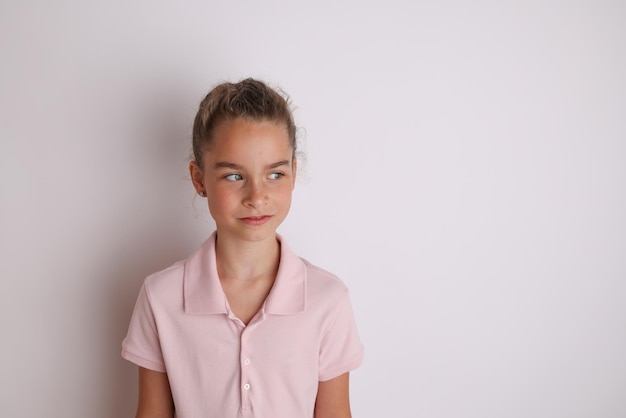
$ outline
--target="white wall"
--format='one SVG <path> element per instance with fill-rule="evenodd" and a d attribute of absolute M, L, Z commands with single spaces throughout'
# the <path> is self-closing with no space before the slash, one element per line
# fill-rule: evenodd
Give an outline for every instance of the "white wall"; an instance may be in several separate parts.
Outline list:
<path fill-rule="evenodd" d="M 191 124 L 197 104 L 215 82 L 255 76 L 283 87 L 293 98 L 308 158 L 292 212 L 281 231 L 302 256 L 340 275 L 350 287 L 367 359 L 351 378 L 354 417 L 487 417 L 626 417 L 626 76 L 626 5 L 617 1 L 447 1 L 383 2 L 197 1 L 40 1 L 0 3 L 0 222 L 1 417 L 120 417 L 133 415 L 136 396 L 136 369 L 118 354 L 143 276 L 187 255 L 213 228 L 186 176 Z"/>

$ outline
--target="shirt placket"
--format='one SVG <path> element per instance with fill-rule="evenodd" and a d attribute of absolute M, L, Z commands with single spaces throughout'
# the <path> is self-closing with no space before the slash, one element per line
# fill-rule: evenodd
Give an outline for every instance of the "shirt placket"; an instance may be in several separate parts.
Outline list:
<path fill-rule="evenodd" d="M 252 415 L 253 406 L 251 398 L 256 387 L 260 382 L 252 380 L 252 376 L 257 374 L 251 373 L 255 365 L 253 361 L 254 353 L 254 338 L 255 332 L 260 322 L 264 319 L 264 315 L 258 315 L 252 319 L 248 325 L 244 329 L 241 334 L 240 349 L 240 364 L 241 404 L 241 409 L 244 415 Z"/>
<path fill-rule="evenodd" d="M 240 355 L 240 368 L 241 374 L 240 378 L 241 390 L 241 408 L 243 413 L 247 415 L 251 413 L 252 407 L 250 399 L 250 392 L 252 389 L 252 383 L 250 379 L 249 369 L 251 365 L 250 355 L 251 353 L 250 342 L 252 331 L 251 327 L 247 326 L 241 334 L 240 348 L 241 346 Z"/>

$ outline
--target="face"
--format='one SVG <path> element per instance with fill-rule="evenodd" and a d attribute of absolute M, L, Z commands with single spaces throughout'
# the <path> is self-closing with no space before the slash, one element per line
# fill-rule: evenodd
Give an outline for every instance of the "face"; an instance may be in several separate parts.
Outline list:
<path fill-rule="evenodd" d="M 205 192 L 210 212 L 216 223 L 218 236 L 250 241 L 261 241 L 267 239 L 275 239 L 276 230 L 288 214 L 296 176 L 296 166 L 286 127 L 271 121 L 252 121 L 244 119 L 236 119 L 219 124 L 214 131 L 213 142 L 203 155 L 203 169 L 191 162 L 190 169 L 193 183 L 198 193 Z"/>

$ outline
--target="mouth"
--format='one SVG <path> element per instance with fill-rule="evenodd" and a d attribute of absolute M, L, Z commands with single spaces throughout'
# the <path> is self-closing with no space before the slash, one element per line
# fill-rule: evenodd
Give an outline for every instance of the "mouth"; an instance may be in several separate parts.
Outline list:
<path fill-rule="evenodd" d="M 252 226 L 257 226 L 262 225 L 268 221 L 268 220 L 272 217 L 268 215 L 265 215 L 261 216 L 256 216 L 240 218 L 241 221 L 246 224 Z"/>

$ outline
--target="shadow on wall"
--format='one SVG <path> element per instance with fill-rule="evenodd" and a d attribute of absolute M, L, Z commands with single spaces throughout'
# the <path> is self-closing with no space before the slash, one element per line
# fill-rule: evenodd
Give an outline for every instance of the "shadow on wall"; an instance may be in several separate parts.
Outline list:
<path fill-rule="evenodd" d="M 121 261 L 116 272 L 112 276 L 108 284 L 107 293 L 101 296 L 106 296 L 108 309 L 103 314 L 107 316 L 105 336 L 102 340 L 106 342 L 106 346 L 102 379 L 102 392 L 98 412 L 101 417 L 126 417 L 134 416 L 137 400 L 137 366 L 123 359 L 120 354 L 122 341 L 127 332 L 128 325 L 139 289 L 145 277 L 155 271 L 162 269 L 176 260 L 182 258 L 182 246 L 175 243 L 165 244 L 169 240 L 153 241 L 152 245 L 145 242 L 136 249 L 135 260 L 127 259 Z M 151 253 L 148 257 L 144 256 L 147 251 Z M 131 251 L 129 257 L 133 255 Z"/>
<path fill-rule="evenodd" d="M 102 302 L 96 305 L 101 307 L 99 322 L 102 326 L 100 342 L 104 345 L 98 349 L 100 363 L 97 367 L 100 392 L 94 401 L 96 413 L 91 416 L 104 418 L 134 416 L 137 400 L 137 366 L 123 359 L 120 354 L 122 341 L 125 336 L 138 292 L 146 276 L 186 257 L 207 233 L 212 227 L 209 216 L 201 217 L 199 213 L 206 212 L 195 198 L 191 184 L 186 173 L 190 148 L 192 110 L 180 105 L 180 101 L 143 97 L 145 103 L 170 103 L 164 108 L 150 111 L 137 117 L 137 125 L 130 130 L 140 132 L 138 136 L 127 140 L 139 142 L 136 146 L 129 147 L 134 156 L 126 161 L 140 161 L 135 167 L 129 182 L 120 186 L 126 188 L 128 198 L 117 204 L 112 219 L 106 226 L 107 251 L 99 257 L 101 282 L 105 287 L 96 297 Z"/>

